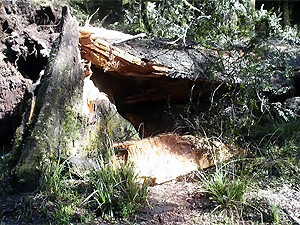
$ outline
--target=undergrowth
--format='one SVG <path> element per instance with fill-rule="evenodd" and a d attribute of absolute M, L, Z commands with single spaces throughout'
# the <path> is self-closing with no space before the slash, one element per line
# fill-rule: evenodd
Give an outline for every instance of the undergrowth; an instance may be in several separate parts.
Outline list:
<path fill-rule="evenodd" d="M 50 219 L 59 223 L 69 223 L 74 215 L 75 210 L 79 205 L 79 198 L 74 181 L 73 175 L 70 171 L 69 160 L 62 160 L 60 156 L 57 161 L 52 165 L 48 165 L 45 169 L 44 175 L 44 179 L 40 188 L 40 192 L 42 196 L 46 196 L 46 200 L 54 203 L 54 207 L 50 210 L 44 207 L 42 211 L 45 216 L 50 218 Z"/>
<path fill-rule="evenodd" d="M 299 161 L 300 147 L 300 119 L 293 119 L 289 121 L 275 120 L 257 124 L 251 128 L 251 136 L 244 140 L 248 140 L 243 144 L 247 147 L 245 156 L 241 156 L 234 159 L 221 165 L 217 163 L 213 169 L 199 171 L 196 175 L 200 181 L 200 185 L 210 196 L 211 203 L 214 208 L 213 212 L 217 212 L 225 218 L 229 219 L 233 225 L 242 221 L 249 221 L 259 224 L 292 224 L 293 221 L 284 208 L 281 208 L 280 204 L 274 202 L 266 196 L 264 197 L 257 194 L 258 190 L 272 191 L 274 189 L 289 188 L 296 189 L 300 187 L 300 179 L 299 175 L 300 165 Z M 225 134 L 220 134 L 218 139 L 225 141 L 221 136 Z M 235 139 L 232 143 L 238 143 Z M 210 132 L 208 127 L 205 131 Z"/>
<path fill-rule="evenodd" d="M 215 210 L 219 208 L 225 209 L 225 208 L 229 209 L 232 208 L 237 207 L 242 203 L 244 193 L 246 192 L 247 186 L 246 180 L 239 177 L 232 173 L 228 170 L 227 166 L 222 166 L 216 168 L 215 172 L 208 174 L 201 172 L 198 173 L 198 176 L 201 182 L 204 187 L 212 196 L 217 205 Z"/>
<path fill-rule="evenodd" d="M 138 178 L 136 173 L 134 171 L 134 166 L 131 162 L 123 163 L 120 165 L 116 165 L 112 163 L 104 164 L 103 162 L 99 162 L 96 169 L 91 172 L 90 177 L 90 184 L 93 191 L 92 195 L 89 196 L 89 198 L 93 197 L 94 203 L 97 205 L 96 209 L 102 217 L 107 216 L 112 217 L 116 216 L 120 216 L 126 218 L 137 211 L 141 204 L 145 203 L 147 195 L 147 191 L 149 184 L 148 180 L 144 180 L 141 184 L 137 180 Z M 90 201 L 91 205 L 93 201 Z"/>
<path fill-rule="evenodd" d="M 44 181 L 40 188 L 39 193 L 34 196 L 29 196 L 27 203 L 24 207 L 26 213 L 34 214 L 34 205 L 38 204 L 42 206 L 40 210 L 41 217 L 48 218 L 52 223 L 67 224 L 71 224 L 75 223 L 86 224 L 92 223 L 93 219 L 99 216 L 104 219 L 123 218 L 127 218 L 134 213 L 138 211 L 139 207 L 146 202 L 149 184 L 148 180 L 139 181 L 138 176 L 134 170 L 134 164 L 130 162 L 124 163 L 112 163 L 110 159 L 105 161 L 98 158 L 97 166 L 91 169 L 90 172 L 83 177 L 72 174 L 70 165 L 68 160 L 62 160 L 60 157 L 54 165 L 46 167 L 44 174 Z"/>

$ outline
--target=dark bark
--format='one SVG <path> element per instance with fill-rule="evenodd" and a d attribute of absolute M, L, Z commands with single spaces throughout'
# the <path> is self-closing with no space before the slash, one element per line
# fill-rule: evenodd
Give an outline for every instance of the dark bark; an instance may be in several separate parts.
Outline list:
<path fill-rule="evenodd" d="M 290 15 L 289 2 L 290 1 L 286 0 L 282 2 L 283 19 L 283 26 L 284 28 L 290 25 Z"/>
<path fill-rule="evenodd" d="M 23 182 L 30 189 L 36 188 L 39 184 L 43 167 L 47 163 L 51 163 L 50 159 L 55 160 L 59 154 L 66 154 L 70 145 L 80 134 L 80 130 L 83 117 L 80 115 L 78 107 L 82 98 L 82 88 L 83 84 L 82 77 L 82 71 L 80 65 L 79 51 L 77 47 L 78 43 L 77 23 L 75 18 L 71 17 L 67 8 L 63 8 L 63 15 L 61 21 L 61 34 L 56 40 L 42 82 L 42 84 L 38 91 L 34 116 L 31 122 L 31 129 L 28 136 L 24 141 L 24 147 L 21 148 L 21 157 L 16 169 L 16 174 L 19 180 Z"/>
<path fill-rule="evenodd" d="M 20 159 L 16 167 L 16 175 L 22 187 L 28 190 L 34 190 L 40 184 L 46 169 L 58 160 L 59 157 L 66 159 L 70 157 L 85 158 L 98 158 L 109 149 L 111 141 L 120 141 L 130 138 L 136 138 L 136 132 L 131 124 L 120 116 L 117 112 L 115 106 L 110 103 L 107 99 L 90 99 L 86 97 L 89 87 L 83 88 L 88 83 L 84 79 L 80 55 L 78 46 L 79 42 L 77 22 L 75 18 L 70 15 L 68 8 L 64 7 L 62 11 L 62 18 L 57 27 L 58 31 L 60 35 L 54 42 L 45 72 L 41 80 L 41 84 L 36 91 L 36 100 L 35 104 L 31 104 L 32 119 L 24 118 L 29 123 L 20 141 L 16 141 L 14 146 L 15 152 L 21 154 Z M 92 104 L 90 112 L 85 112 L 89 104 Z"/>

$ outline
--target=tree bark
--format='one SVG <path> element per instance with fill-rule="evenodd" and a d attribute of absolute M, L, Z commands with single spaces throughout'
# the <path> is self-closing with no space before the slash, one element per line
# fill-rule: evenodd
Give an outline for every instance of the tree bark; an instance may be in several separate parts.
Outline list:
<path fill-rule="evenodd" d="M 290 12 L 289 7 L 289 2 L 288 0 L 284 0 L 282 3 L 283 17 L 283 26 L 284 28 L 290 25 L 290 19 L 289 12 L 290 14 L 289 10 Z"/>
<path fill-rule="evenodd" d="M 144 26 L 147 32 L 150 33 L 152 32 L 152 29 L 150 24 L 149 21 L 147 14 L 147 9 L 148 1 L 146 0 L 141 0 L 140 5 L 141 3 L 141 19 Z"/>
<path fill-rule="evenodd" d="M 41 177 L 41 172 L 45 164 L 51 164 L 51 159 L 55 160 L 59 154 L 67 154 L 73 144 L 80 136 L 81 127 L 84 117 L 80 112 L 80 101 L 82 97 L 81 89 L 83 85 L 82 72 L 80 65 L 79 51 L 77 47 L 78 43 L 77 23 L 75 18 L 71 17 L 68 9 L 64 6 L 63 15 L 60 24 L 61 34 L 57 39 L 52 51 L 42 82 L 41 86 L 38 91 L 35 110 L 31 124 L 32 129 L 29 136 L 24 140 L 24 147 L 20 146 L 21 154 L 20 160 L 16 168 L 16 174 L 19 180 L 29 189 L 34 189 L 39 185 Z"/>
<path fill-rule="evenodd" d="M 16 175 L 22 186 L 28 190 L 32 190 L 39 186 L 43 178 L 44 171 L 60 158 L 99 158 L 106 150 L 110 148 L 110 143 L 114 141 L 121 141 L 127 138 L 134 139 L 138 138 L 135 130 L 132 125 L 118 114 L 116 108 L 105 96 L 99 92 L 88 79 L 84 77 L 78 45 L 79 43 L 77 20 L 70 15 L 68 8 L 64 7 L 63 14 L 59 26 L 61 30 L 60 35 L 56 40 L 50 56 L 48 64 L 36 97 L 36 102 L 34 112 L 30 121 L 26 121 L 28 125 L 26 133 L 29 135 L 20 141 L 15 140 L 15 148 L 21 154 L 20 159 L 16 167 Z M 91 88 L 95 88 L 93 93 L 90 92 Z M 98 93 L 96 97 L 93 97 L 94 93 Z"/>

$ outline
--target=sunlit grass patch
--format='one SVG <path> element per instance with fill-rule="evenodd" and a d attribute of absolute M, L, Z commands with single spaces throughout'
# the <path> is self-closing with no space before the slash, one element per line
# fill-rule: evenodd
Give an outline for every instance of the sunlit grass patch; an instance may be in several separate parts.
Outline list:
<path fill-rule="evenodd" d="M 234 174 L 230 174 L 226 167 L 217 168 L 215 172 L 211 174 L 207 174 L 203 172 L 199 172 L 198 175 L 203 186 L 206 190 L 208 192 L 212 195 L 213 200 L 215 201 L 217 205 L 216 209 L 219 208 L 228 208 L 237 207 L 242 201 L 247 188 L 246 181 L 238 177 Z"/>
<path fill-rule="evenodd" d="M 138 182 L 137 175 L 134 171 L 134 165 L 129 162 L 119 165 L 111 163 L 105 164 L 102 162 L 100 162 L 95 170 L 91 172 L 89 181 L 93 191 L 87 198 L 86 201 L 89 201 L 91 205 L 96 204 L 97 210 L 101 215 L 103 217 L 107 216 L 110 217 L 119 216 L 125 218 L 134 213 L 138 210 L 141 205 L 146 201 L 147 193 L 149 183 L 146 179 L 143 183 Z M 89 199 L 94 199 L 90 201 Z"/>

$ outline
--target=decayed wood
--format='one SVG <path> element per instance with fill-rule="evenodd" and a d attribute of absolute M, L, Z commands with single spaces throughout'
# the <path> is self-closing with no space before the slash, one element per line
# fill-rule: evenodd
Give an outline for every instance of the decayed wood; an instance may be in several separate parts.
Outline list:
<path fill-rule="evenodd" d="M 52 23 L 56 24 L 58 20 L 58 16 L 56 11 L 55 10 L 53 5 L 52 2 L 48 1 L 46 1 L 40 5 L 42 12 L 47 16 L 49 21 L 46 22 L 50 23 L 52 22 Z"/>
<path fill-rule="evenodd" d="M 197 137 L 189 135 L 181 136 L 174 133 L 168 133 L 166 134 L 161 134 L 150 138 L 146 138 L 139 140 L 127 141 L 119 143 L 114 143 L 114 147 L 117 151 L 120 160 L 130 161 L 134 162 L 136 171 L 143 178 L 147 177 L 152 179 L 154 183 L 160 184 L 171 180 L 191 172 L 200 168 L 203 169 L 213 166 L 215 163 L 228 160 L 238 154 L 243 152 L 243 150 L 234 148 L 218 141 L 212 141 L 205 138 Z"/>
<path fill-rule="evenodd" d="M 148 77 L 167 76 L 170 71 L 170 69 L 165 66 L 156 64 L 154 62 L 141 59 L 137 57 L 133 56 L 118 48 L 113 46 L 105 41 L 92 36 L 90 31 L 84 30 L 79 30 L 79 37 L 81 50 L 81 54 L 82 58 L 89 61 L 94 65 L 99 67 L 105 71 L 113 72 L 117 72 L 126 76 L 134 76 L 139 77 L 144 76 Z"/>
<path fill-rule="evenodd" d="M 140 33 L 136 35 L 132 35 L 124 33 L 119 31 L 114 30 L 110 30 L 103 28 L 99 27 L 95 27 L 88 25 L 89 21 L 87 20 L 85 25 L 84 27 L 80 27 L 79 30 L 82 30 L 91 32 L 92 36 L 92 37 L 100 39 L 106 41 L 112 45 L 130 41 L 135 39 L 147 37 L 145 33 Z"/>

